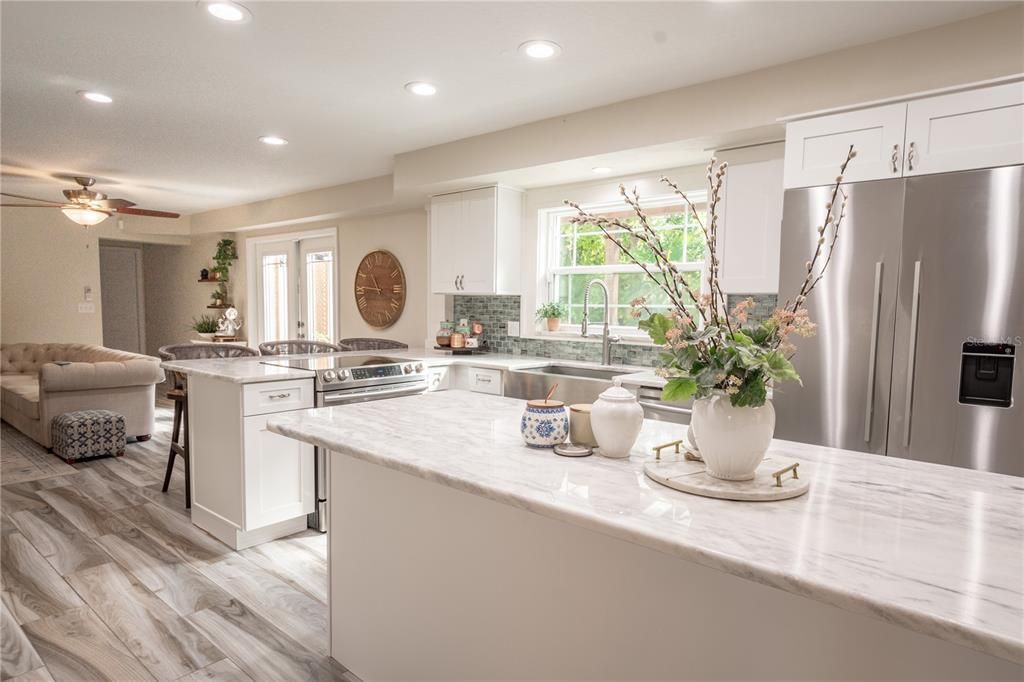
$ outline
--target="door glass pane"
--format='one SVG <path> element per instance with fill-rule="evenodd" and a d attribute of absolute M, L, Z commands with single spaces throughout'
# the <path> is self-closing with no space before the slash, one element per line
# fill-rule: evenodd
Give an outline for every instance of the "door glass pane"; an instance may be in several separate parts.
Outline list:
<path fill-rule="evenodd" d="M 263 302 L 263 320 L 264 326 L 262 338 L 267 341 L 282 340 L 290 338 L 288 323 L 288 287 L 287 254 L 274 254 L 262 256 Z"/>
<path fill-rule="evenodd" d="M 332 342 L 334 328 L 333 273 L 333 251 L 307 252 L 305 265 L 306 307 L 307 338 L 318 341 Z"/>

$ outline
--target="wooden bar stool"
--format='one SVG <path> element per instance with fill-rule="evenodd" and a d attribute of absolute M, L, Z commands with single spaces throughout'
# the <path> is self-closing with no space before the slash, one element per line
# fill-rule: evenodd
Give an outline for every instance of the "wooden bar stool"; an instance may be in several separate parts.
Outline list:
<path fill-rule="evenodd" d="M 184 377 L 177 372 L 169 372 L 172 376 L 173 382 L 176 387 L 171 389 L 165 396 L 174 402 L 174 414 L 168 462 L 161 492 L 167 493 L 169 487 L 176 456 L 182 456 L 184 464 L 185 486 L 185 509 L 191 509 L 191 490 L 189 442 L 187 384 Z M 179 444 L 179 437 L 183 434 L 183 439 Z"/>
<path fill-rule="evenodd" d="M 186 510 L 191 508 L 191 459 L 189 433 L 187 377 L 182 373 L 171 370 L 165 370 L 169 376 L 172 387 L 165 396 L 174 402 L 174 415 L 167 467 L 162 489 L 165 494 L 168 490 L 176 457 L 181 456 L 184 462 Z M 243 357 L 255 357 L 259 355 L 258 351 L 248 347 L 219 343 L 197 343 L 195 344 L 178 344 L 161 347 L 158 352 L 162 360 L 178 360 Z"/>

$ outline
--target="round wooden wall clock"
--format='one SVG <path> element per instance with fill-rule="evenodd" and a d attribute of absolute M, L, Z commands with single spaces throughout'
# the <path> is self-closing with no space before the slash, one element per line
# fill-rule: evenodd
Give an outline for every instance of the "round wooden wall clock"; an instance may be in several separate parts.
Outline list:
<path fill-rule="evenodd" d="M 381 329 L 392 326 L 399 318 L 404 308 L 406 296 L 406 284 L 403 270 L 399 261 L 392 253 L 382 250 L 369 252 L 361 261 L 357 269 L 354 285 L 355 300 L 361 316 L 370 326 Z"/>

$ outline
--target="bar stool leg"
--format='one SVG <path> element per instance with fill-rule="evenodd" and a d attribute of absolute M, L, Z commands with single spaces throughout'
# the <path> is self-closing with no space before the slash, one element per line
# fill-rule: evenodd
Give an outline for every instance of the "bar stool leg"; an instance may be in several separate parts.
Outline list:
<path fill-rule="evenodd" d="M 181 429 L 182 416 L 183 412 L 183 401 L 176 399 L 174 410 L 173 423 L 167 467 L 163 483 L 162 492 L 167 493 L 173 470 L 175 458 L 177 451 L 177 443 Z"/>

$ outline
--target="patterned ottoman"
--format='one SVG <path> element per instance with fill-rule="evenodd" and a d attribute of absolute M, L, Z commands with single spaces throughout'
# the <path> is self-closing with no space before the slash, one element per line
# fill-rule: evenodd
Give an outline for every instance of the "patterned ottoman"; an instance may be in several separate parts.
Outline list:
<path fill-rule="evenodd" d="M 101 456 L 121 456 L 125 453 L 126 435 L 125 420 L 122 415 L 106 410 L 87 410 L 61 414 L 51 421 L 51 438 L 53 452 L 69 463 L 82 459 Z"/>

